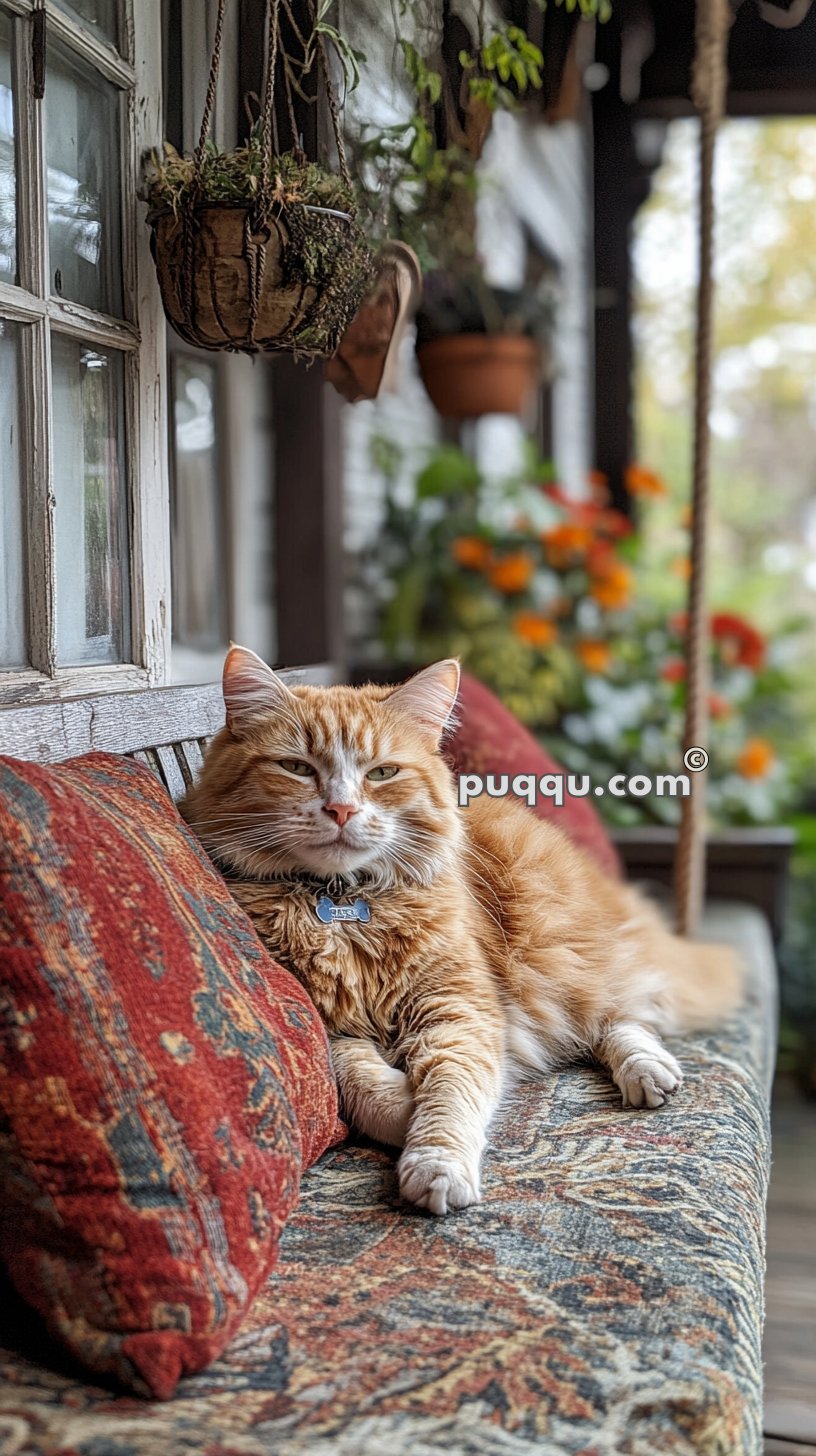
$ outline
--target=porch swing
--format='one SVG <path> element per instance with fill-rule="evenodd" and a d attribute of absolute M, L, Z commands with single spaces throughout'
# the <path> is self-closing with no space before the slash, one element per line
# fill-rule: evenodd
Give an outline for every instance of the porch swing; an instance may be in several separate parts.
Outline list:
<path fill-rule="evenodd" d="M 767 925 L 757 909 L 729 906 L 706 914 L 706 936 L 738 944 L 750 969 L 750 997 L 727 1028 L 688 1047 L 692 1096 L 660 1122 L 623 1113 L 589 1068 L 521 1085 L 504 1111 L 487 1202 L 445 1228 L 396 1206 L 386 1158 L 366 1142 L 336 1147 L 311 1169 L 288 1225 L 275 1277 L 257 1288 L 254 1329 L 206 1376 L 181 1387 L 177 1398 L 136 1407 L 71 1369 L 50 1373 L 16 1353 L 16 1330 L 0 1291 L 0 1452 L 82 1449 L 192 1452 L 239 1447 L 251 1456 L 279 1447 L 414 1452 L 606 1450 L 750 1454 L 761 1449 L 763 1211 L 768 1165 L 767 1104 L 773 1057 L 773 956 Z M 0 711 L 0 751 L 48 764 L 99 748 L 135 758 L 153 771 L 177 800 L 201 766 L 202 746 L 224 723 L 220 685 L 208 685 L 10 707 Z M 713 307 L 714 155 L 717 124 L 724 111 L 728 0 L 697 0 L 694 99 L 700 118 L 700 198 L 692 537 L 684 749 L 703 747 L 707 728 L 705 579 Z M 704 775 L 697 774 L 694 794 L 685 800 L 676 874 L 677 928 L 694 936 L 703 897 Z M 160 1197 L 177 1193 L 138 1142 L 138 1194 L 154 1227 Z M 239 1211 L 251 1237 L 260 1241 L 268 1212 L 253 1187 Z M 180 1067 L 199 1054 L 170 1021 L 156 1020 Z M 156 1339 L 182 1331 L 183 1304 L 161 1304 Z M 242 1280 L 222 1253 L 220 1205 L 202 1178 L 219 1254 L 236 1286 Z M 225 1167 L 237 1164 L 228 1139 L 220 1138 L 218 1156 Z M 282 673 L 292 683 L 320 677 L 314 669 Z M 157 975 L 155 995 L 176 1011 Z"/>

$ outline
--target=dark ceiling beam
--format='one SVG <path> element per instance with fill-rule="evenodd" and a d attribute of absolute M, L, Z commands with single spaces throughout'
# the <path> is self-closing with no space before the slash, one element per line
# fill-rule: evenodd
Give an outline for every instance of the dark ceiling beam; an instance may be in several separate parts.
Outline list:
<path fill-rule="evenodd" d="M 803 12 L 800 0 L 773 5 L 767 0 L 760 11 L 755 0 L 743 0 L 736 14 L 729 41 L 729 83 L 728 112 L 733 115 L 810 114 L 816 111 L 816 7 L 811 3 Z M 691 113 L 690 81 L 694 44 L 694 0 L 674 0 L 669 7 L 661 0 L 651 0 L 650 8 L 654 32 L 654 47 L 642 67 L 638 111 L 642 114 L 672 117 Z M 634 13 L 635 0 L 617 0 L 614 13 L 618 23 L 625 29 Z M 778 10 L 779 18 L 798 17 L 796 28 L 784 28 L 768 22 L 768 16 Z M 642 0 L 637 0 L 638 15 L 642 12 Z"/>

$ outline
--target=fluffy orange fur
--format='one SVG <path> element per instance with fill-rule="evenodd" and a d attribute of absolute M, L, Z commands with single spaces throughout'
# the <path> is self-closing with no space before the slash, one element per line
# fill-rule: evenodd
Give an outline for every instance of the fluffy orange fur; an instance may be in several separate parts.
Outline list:
<path fill-rule="evenodd" d="M 541 822 L 517 801 L 479 798 L 459 809 L 453 778 L 438 748 L 455 706 L 459 666 L 450 660 L 426 669 L 397 688 L 287 686 L 251 652 L 233 647 L 223 671 L 227 724 L 211 744 L 200 779 L 181 806 L 188 822 L 230 878 L 232 892 L 251 917 L 264 943 L 303 982 L 327 1024 L 346 1115 L 362 1132 L 403 1148 L 398 1167 L 403 1196 L 439 1214 L 480 1200 L 480 1160 L 493 1111 L 513 1079 L 589 1055 L 607 1068 L 629 1106 L 658 1107 L 681 1084 L 681 1068 L 658 1038 L 720 1019 L 740 998 L 737 970 L 723 949 L 689 944 L 669 934 L 655 909 L 632 888 L 611 881 L 554 824 Z M 371 920 L 324 925 L 316 916 L 316 880 L 337 875 L 371 906 Z"/>

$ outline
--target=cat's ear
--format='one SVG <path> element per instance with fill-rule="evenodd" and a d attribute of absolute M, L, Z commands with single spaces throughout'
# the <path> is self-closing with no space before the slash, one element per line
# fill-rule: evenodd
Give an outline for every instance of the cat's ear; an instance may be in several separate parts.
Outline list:
<path fill-rule="evenodd" d="M 254 652 L 241 646 L 231 645 L 223 668 L 223 691 L 228 729 L 236 737 L 240 738 L 254 716 L 284 711 L 294 700 L 294 695 L 280 677 Z"/>
<path fill-rule="evenodd" d="M 452 718 L 460 683 L 460 667 L 457 659 L 446 659 L 421 670 L 393 691 L 387 701 L 433 737 L 434 743 L 438 742 Z"/>

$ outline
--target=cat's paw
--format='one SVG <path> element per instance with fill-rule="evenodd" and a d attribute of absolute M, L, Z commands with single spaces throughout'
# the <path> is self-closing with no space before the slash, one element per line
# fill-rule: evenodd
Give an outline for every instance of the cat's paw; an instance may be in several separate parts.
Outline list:
<path fill-rule="evenodd" d="M 471 1165 L 441 1146 L 425 1146 L 404 1152 L 398 1163 L 400 1191 L 405 1199 L 440 1216 L 479 1202 L 481 1198 L 478 1162 Z"/>
<path fill-rule="evenodd" d="M 675 1058 L 662 1046 L 659 1052 L 631 1053 L 614 1073 L 614 1079 L 622 1094 L 624 1107 L 653 1109 L 662 1106 L 668 1097 L 677 1091 L 683 1080 L 682 1070 Z"/>

